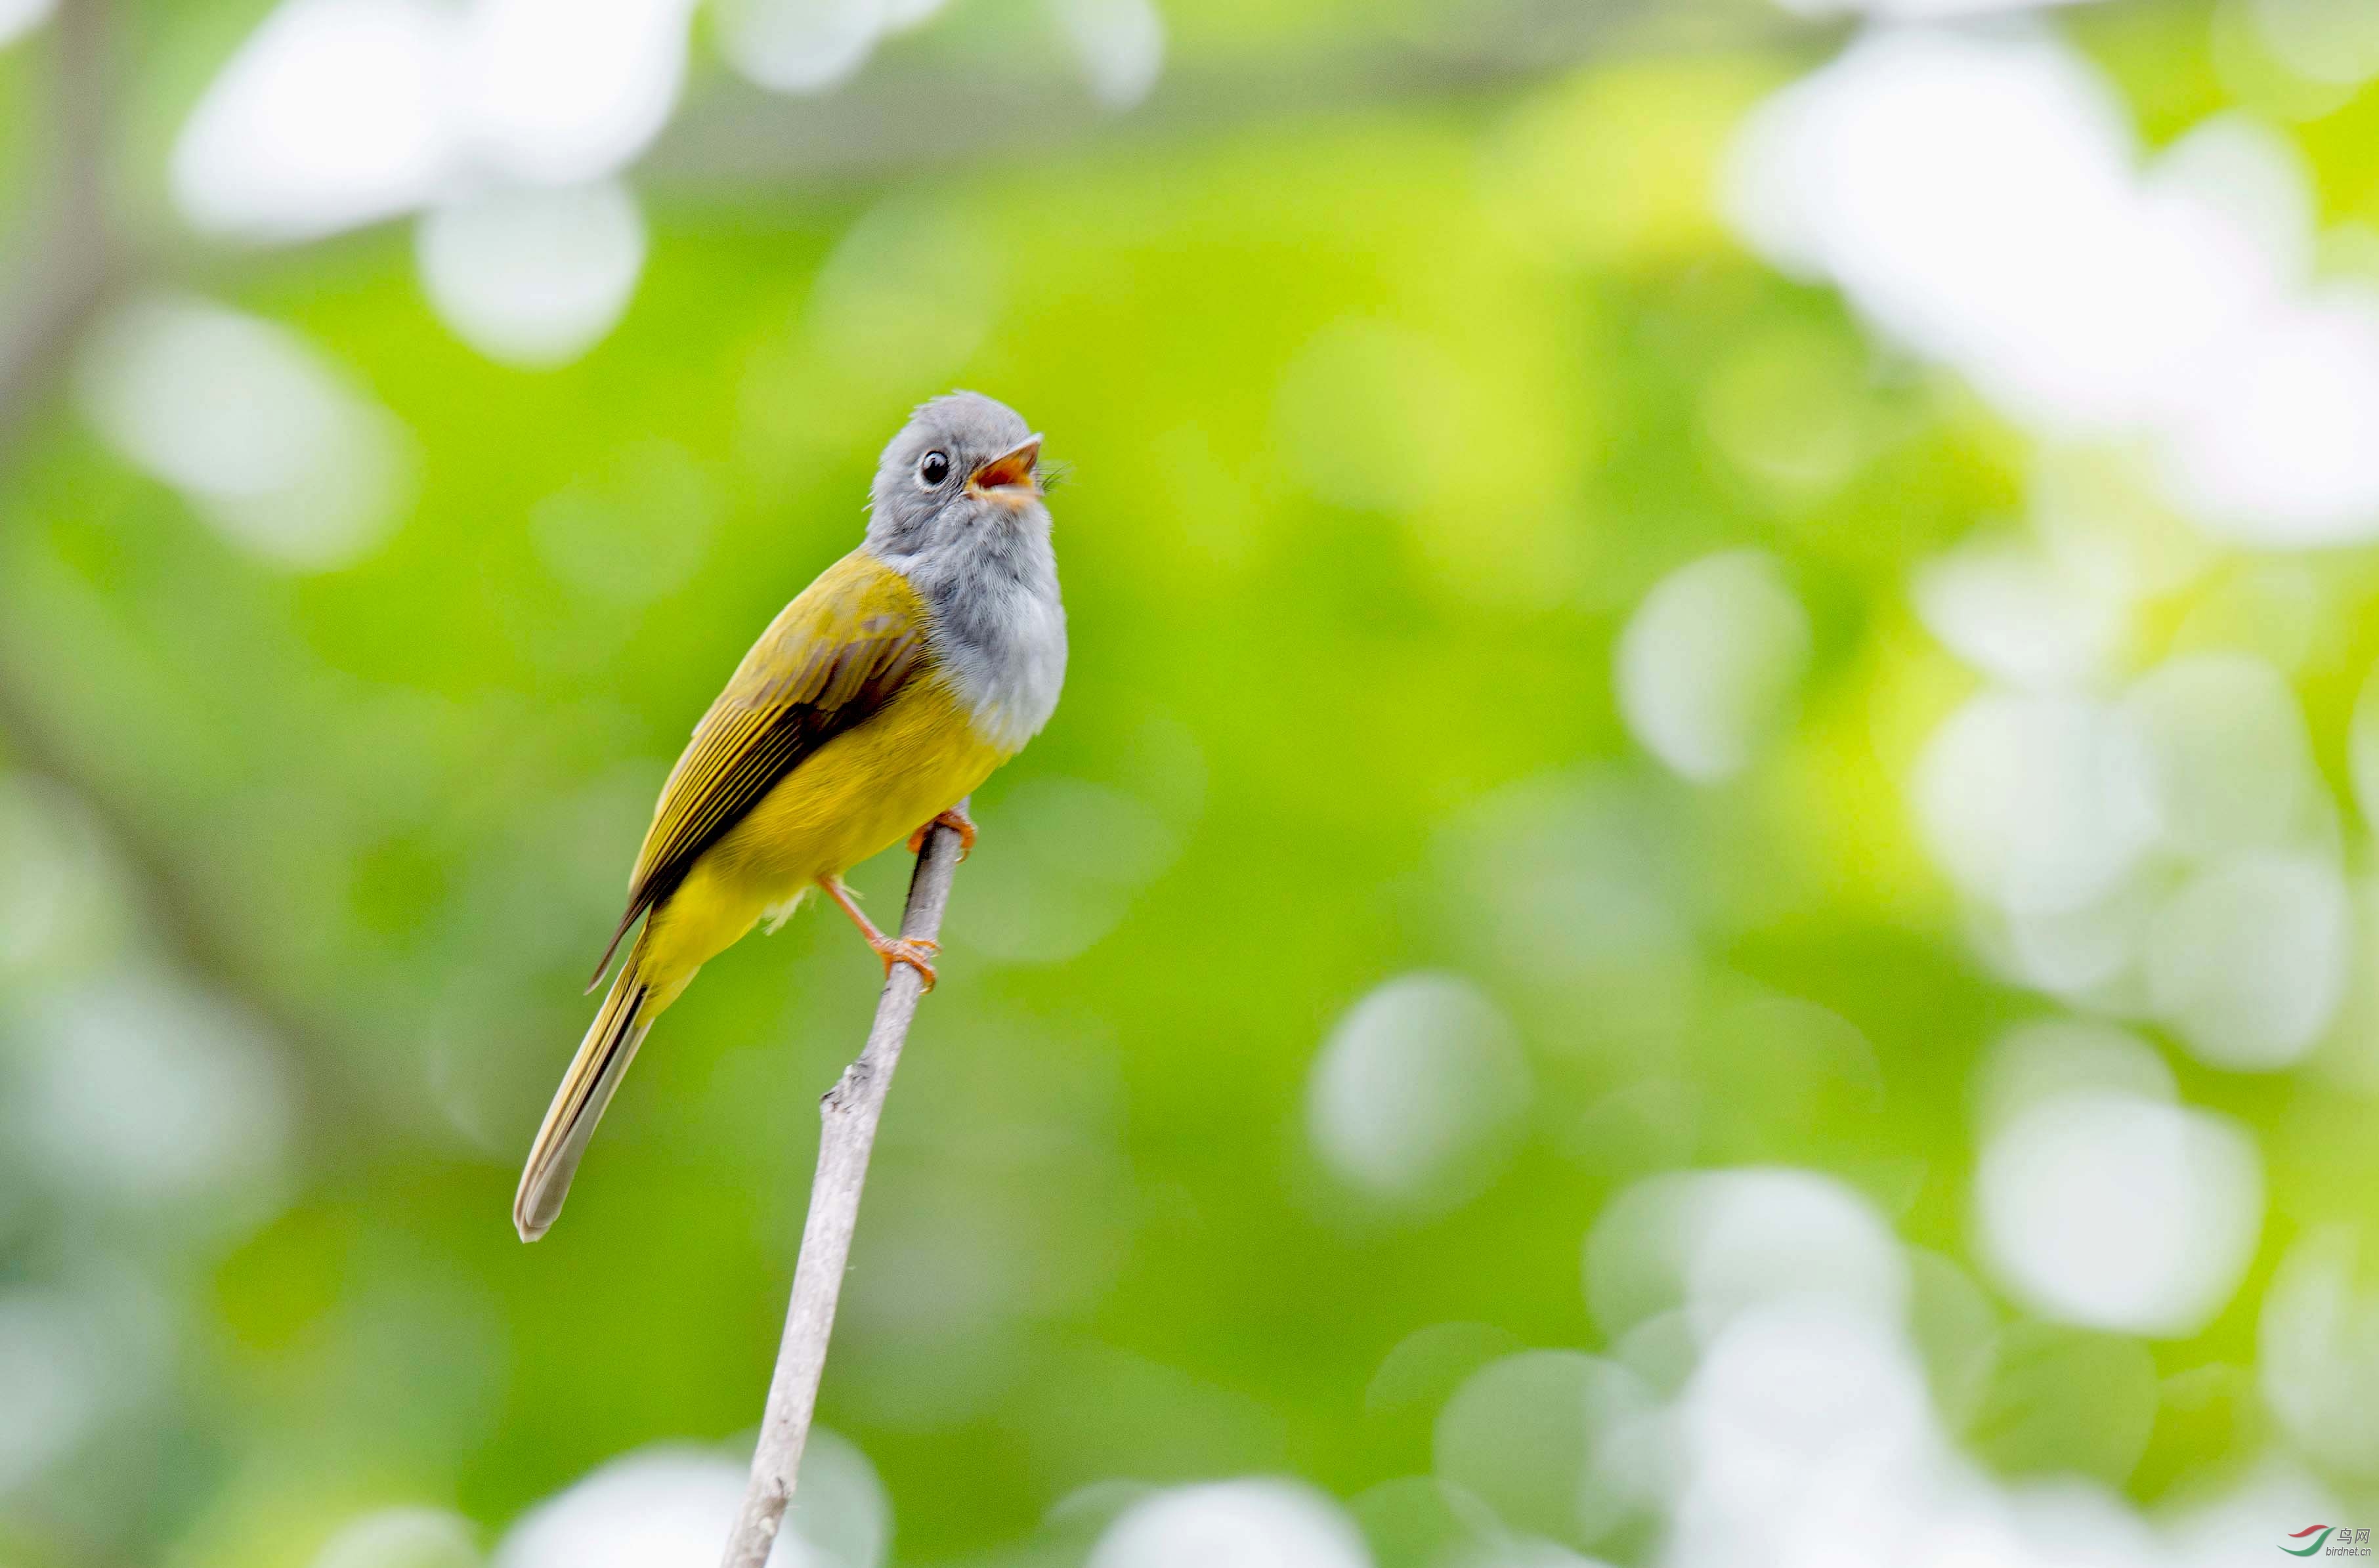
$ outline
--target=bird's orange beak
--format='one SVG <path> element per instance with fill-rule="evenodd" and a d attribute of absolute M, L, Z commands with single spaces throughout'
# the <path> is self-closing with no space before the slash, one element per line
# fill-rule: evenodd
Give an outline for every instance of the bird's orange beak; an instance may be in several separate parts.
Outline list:
<path fill-rule="evenodd" d="M 969 478 L 965 490 L 973 499 L 996 501 L 1013 509 L 1028 504 L 1042 495 L 1035 470 L 1043 438 L 1037 433 L 980 466 Z"/>

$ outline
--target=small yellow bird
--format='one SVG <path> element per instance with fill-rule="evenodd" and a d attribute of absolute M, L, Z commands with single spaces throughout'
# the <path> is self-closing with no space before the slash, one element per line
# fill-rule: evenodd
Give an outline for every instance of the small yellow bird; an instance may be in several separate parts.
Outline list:
<path fill-rule="evenodd" d="M 782 918 L 813 888 L 822 888 L 857 925 L 886 965 L 910 963 L 932 984 L 935 944 L 889 938 L 864 917 L 841 880 L 845 870 L 908 836 L 913 848 L 937 821 L 948 823 L 971 848 L 974 826 L 954 807 L 1044 727 L 1059 698 L 1067 657 L 1066 627 L 1039 468 L 1040 439 L 1011 408 L 963 391 L 923 404 L 880 457 L 863 543 L 821 574 L 765 631 L 701 720 L 666 783 L 630 879 L 627 909 L 596 972 L 597 983 L 631 927 L 645 922 L 538 1128 L 513 1211 L 524 1242 L 549 1229 L 597 1123 L 656 1017 L 681 995 L 703 963 L 741 938 L 766 914 Z"/>

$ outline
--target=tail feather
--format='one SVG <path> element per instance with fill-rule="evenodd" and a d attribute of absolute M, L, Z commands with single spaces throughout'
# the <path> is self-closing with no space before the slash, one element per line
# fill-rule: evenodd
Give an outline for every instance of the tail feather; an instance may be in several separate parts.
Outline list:
<path fill-rule="evenodd" d="M 513 1212 L 516 1228 L 524 1243 L 537 1240 L 557 1219 L 575 1171 L 600 1117 L 652 1022 L 651 991 L 640 973 L 641 941 L 621 970 L 562 1080 L 537 1134 L 524 1170 Z"/>

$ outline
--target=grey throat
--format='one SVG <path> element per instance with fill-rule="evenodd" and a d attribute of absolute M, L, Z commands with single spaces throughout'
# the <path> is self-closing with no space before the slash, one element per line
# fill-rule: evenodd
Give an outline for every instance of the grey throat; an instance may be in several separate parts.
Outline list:
<path fill-rule="evenodd" d="M 865 549 L 908 579 L 928 607 L 932 645 L 984 739 L 1011 755 L 1044 727 L 1057 703 L 1067 660 L 1067 634 L 1046 508 L 1031 478 L 978 491 L 972 477 L 996 460 L 1024 452 L 1032 429 L 1012 408 L 978 393 L 960 391 L 923 404 L 883 452 L 872 488 Z"/>
<path fill-rule="evenodd" d="M 982 518 L 963 533 L 905 557 L 880 555 L 887 564 L 904 573 L 932 613 L 932 643 L 983 738 L 1006 752 L 1020 750 L 1050 718 L 1060 694 L 1068 656 L 1066 622 L 1045 510 L 1037 501 L 1008 516 Z"/>

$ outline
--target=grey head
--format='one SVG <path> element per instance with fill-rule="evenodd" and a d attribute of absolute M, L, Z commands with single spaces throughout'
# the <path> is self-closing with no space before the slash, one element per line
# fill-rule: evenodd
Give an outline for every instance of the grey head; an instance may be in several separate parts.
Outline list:
<path fill-rule="evenodd" d="M 908 578 L 932 611 L 935 643 L 985 733 L 1012 750 L 1037 732 L 1055 707 L 1066 661 L 1065 626 L 1038 464 L 1041 439 L 1015 411 L 989 397 L 963 390 L 926 402 L 885 449 L 873 484 L 865 549 Z"/>
<path fill-rule="evenodd" d="M 923 404 L 884 450 L 872 488 L 867 544 L 887 561 L 965 544 L 978 535 L 1023 531 L 1048 534 L 1048 517 L 1041 500 L 1038 472 L 1039 439 L 1018 413 L 996 400 L 971 392 L 956 392 Z"/>

